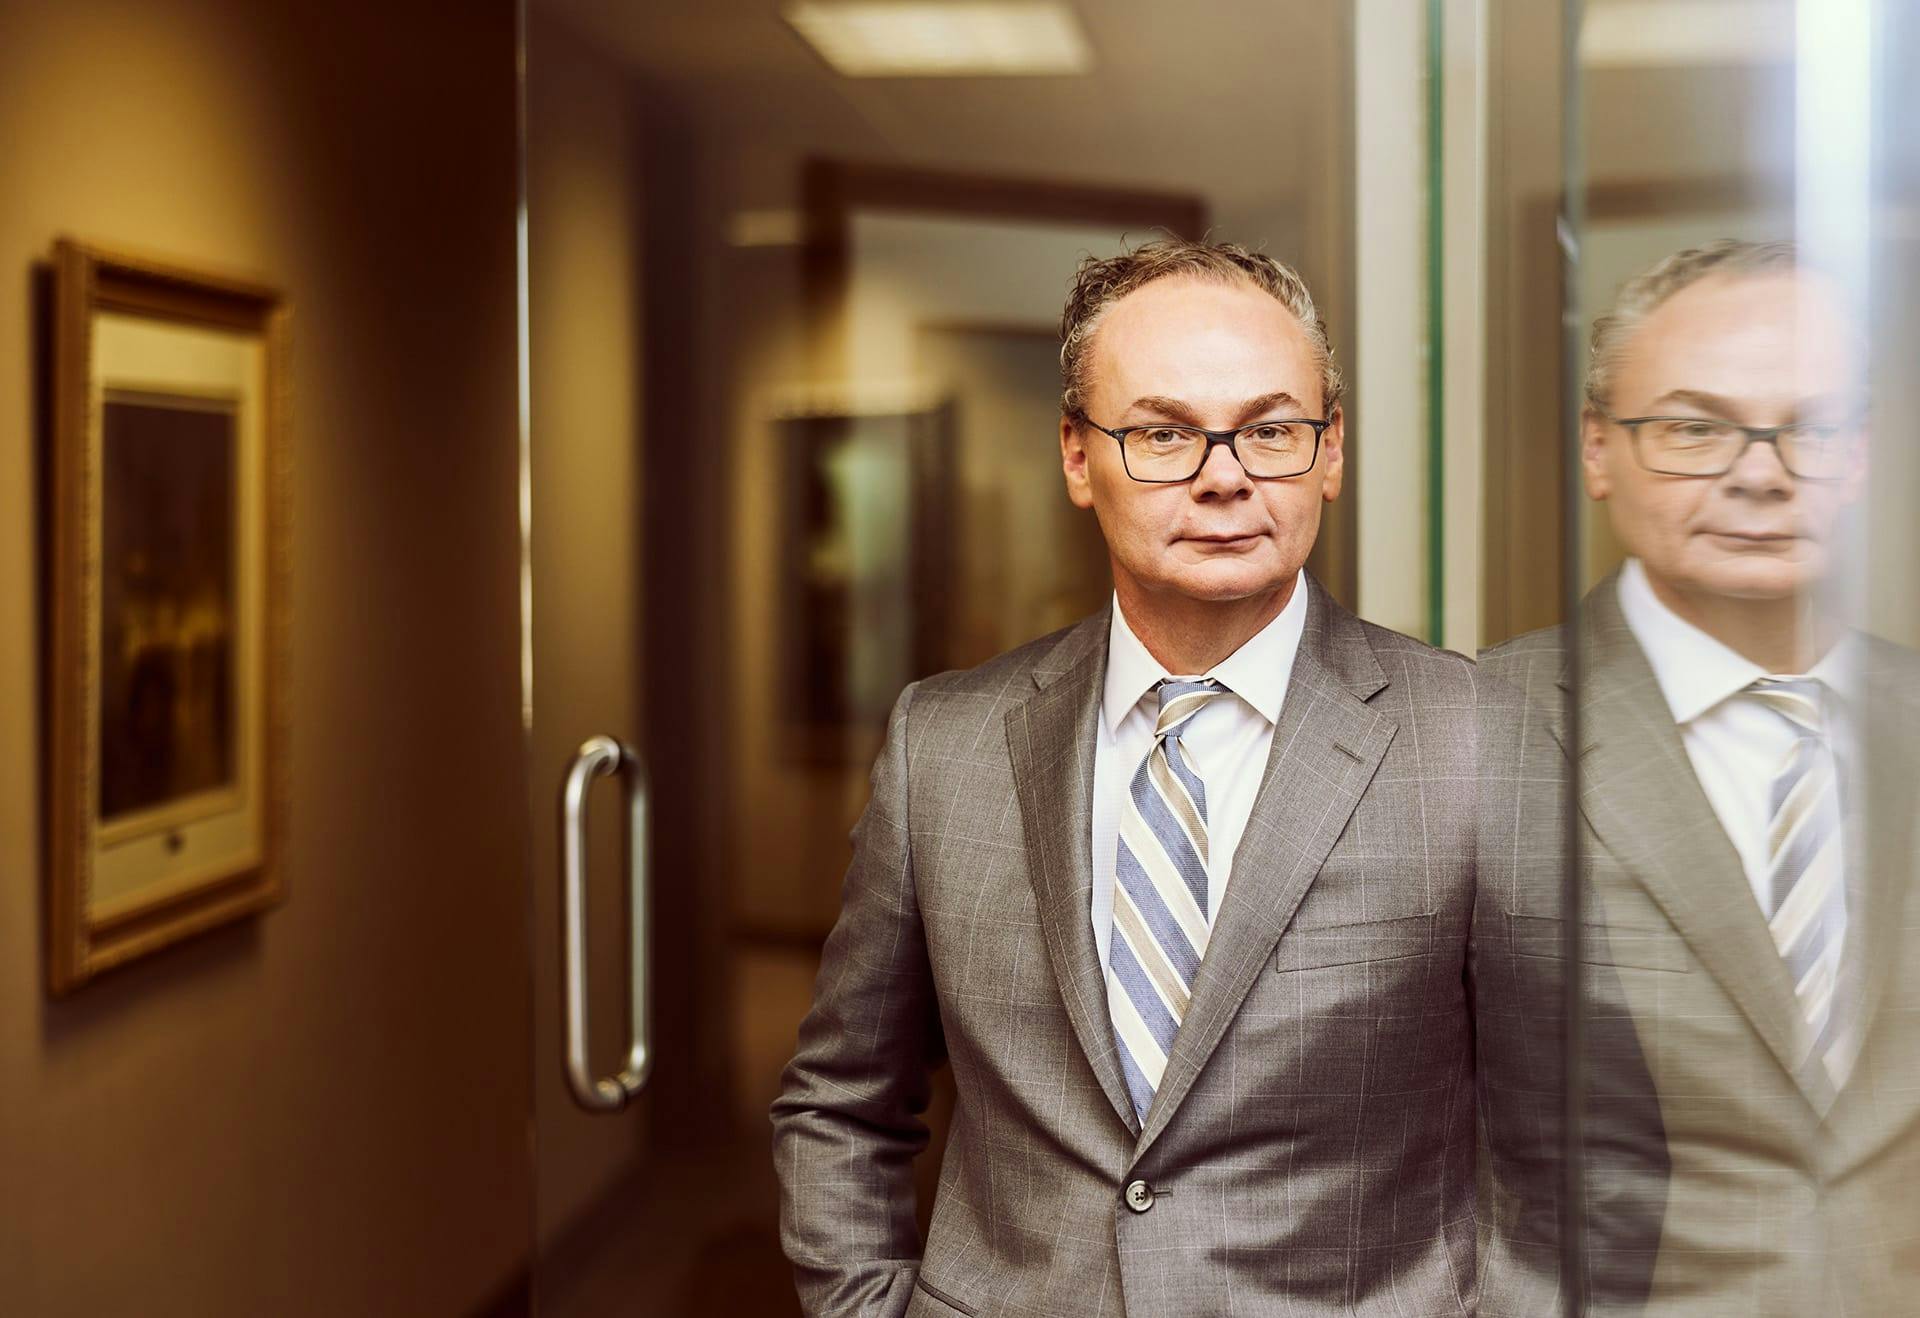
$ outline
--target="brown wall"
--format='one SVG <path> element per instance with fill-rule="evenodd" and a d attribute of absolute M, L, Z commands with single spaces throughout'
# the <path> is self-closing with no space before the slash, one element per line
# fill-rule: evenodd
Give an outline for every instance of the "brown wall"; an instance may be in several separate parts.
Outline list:
<path fill-rule="evenodd" d="M 513 17 L 505 0 L 451 6 L 404 0 L 373 6 L 74 0 L 0 5 L 0 372 L 0 1076 L 0 1310 L 12 1314 L 437 1314 L 458 1312 L 493 1290 L 520 1263 L 529 1227 L 526 841 L 518 694 L 513 218 Z M 292 836 L 285 907 L 111 975 L 56 1005 L 43 992 L 40 610 L 43 575 L 32 270 L 61 233 L 251 274 L 284 288 L 293 306 Z"/>

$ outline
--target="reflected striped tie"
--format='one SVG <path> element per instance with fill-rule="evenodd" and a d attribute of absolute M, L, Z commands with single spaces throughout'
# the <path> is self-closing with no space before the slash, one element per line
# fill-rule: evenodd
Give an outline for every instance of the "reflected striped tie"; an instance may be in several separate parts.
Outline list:
<path fill-rule="evenodd" d="M 1845 1017 L 1838 990 L 1847 919 L 1846 898 L 1841 851 L 1841 820 L 1834 760 L 1822 728 L 1821 687 L 1815 679 L 1800 677 L 1767 677 L 1754 682 L 1748 691 L 1794 727 L 1797 739 L 1771 783 L 1768 807 L 1769 929 L 1793 979 L 1810 1041 L 1810 1055 L 1819 1057 L 1837 1086 L 1845 1084 L 1847 1050 L 1836 1046 L 1844 1032 Z"/>
<path fill-rule="evenodd" d="M 1133 1107 L 1142 1123 L 1163 1074 L 1175 1034 L 1187 1008 L 1191 985 L 1209 938 L 1207 806 L 1204 784 L 1180 737 L 1194 715 L 1210 701 L 1228 692 L 1215 681 L 1162 679 L 1154 741 L 1132 781 L 1120 820 L 1107 986 L 1110 1014 Z"/>

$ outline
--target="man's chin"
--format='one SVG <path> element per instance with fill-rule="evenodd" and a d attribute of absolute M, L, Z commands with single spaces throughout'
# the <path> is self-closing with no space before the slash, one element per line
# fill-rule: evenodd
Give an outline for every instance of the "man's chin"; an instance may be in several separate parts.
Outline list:
<path fill-rule="evenodd" d="M 1705 593 L 1731 599 L 1775 601 L 1793 598 L 1814 588 L 1822 576 L 1817 563 L 1798 557 L 1753 554 L 1728 556 L 1710 564 L 1691 574 L 1695 588 Z"/>
<path fill-rule="evenodd" d="M 1180 572 L 1168 582 L 1169 588 L 1193 600 L 1226 603 L 1268 594 L 1292 581 L 1297 570 L 1279 571 L 1268 565 L 1258 567 L 1242 562 L 1229 562 L 1225 560 L 1192 565 Z"/>

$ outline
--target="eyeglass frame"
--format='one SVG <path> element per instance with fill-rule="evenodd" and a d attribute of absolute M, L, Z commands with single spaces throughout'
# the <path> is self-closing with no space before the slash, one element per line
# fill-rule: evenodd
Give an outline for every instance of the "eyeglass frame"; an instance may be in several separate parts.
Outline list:
<path fill-rule="evenodd" d="M 1203 471 L 1215 446 L 1225 444 L 1249 480 L 1295 480 L 1311 472 L 1316 465 L 1324 434 L 1335 422 L 1330 419 L 1286 417 L 1251 423 L 1230 430 L 1218 431 L 1176 422 L 1155 422 L 1112 429 L 1102 426 L 1083 413 L 1076 413 L 1075 419 L 1115 439 L 1118 444 L 1124 471 L 1134 482 L 1156 484 L 1181 484 L 1191 482 Z M 1127 461 L 1125 437 L 1134 432 L 1154 429 L 1174 429 L 1204 435 L 1206 442 L 1196 466 L 1188 476 L 1180 478 L 1154 479 L 1134 476 Z M 1305 424 L 1314 430 L 1314 447 L 1308 465 L 1300 471 L 1280 476 L 1254 476 L 1238 453 L 1236 439 L 1242 433 L 1262 426 Z"/>
<path fill-rule="evenodd" d="M 1795 470 L 1788 462 L 1778 439 L 1783 432 L 1807 427 L 1810 423 L 1797 421 L 1770 427 L 1747 426 L 1718 417 L 1657 415 L 1620 418 L 1594 403 L 1593 411 L 1602 418 L 1628 432 L 1634 457 L 1643 469 L 1655 474 L 1687 478 L 1717 479 L 1733 469 L 1753 444 L 1762 442 L 1771 444 L 1781 468 L 1796 480 L 1831 482 L 1845 479 L 1845 475 L 1821 476 L 1804 474 Z M 1684 421 L 1725 426 L 1743 433 L 1745 441 L 1724 467 L 1714 471 L 1676 472 L 1652 466 L 1642 453 L 1639 426 L 1660 421 Z M 1855 417 L 1838 424 L 1850 427 L 1859 426 L 1860 418 Z"/>

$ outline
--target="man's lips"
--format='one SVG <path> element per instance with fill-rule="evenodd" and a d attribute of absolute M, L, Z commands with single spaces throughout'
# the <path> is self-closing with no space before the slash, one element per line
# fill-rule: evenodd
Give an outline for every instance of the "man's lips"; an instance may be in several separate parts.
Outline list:
<path fill-rule="evenodd" d="M 1789 542 L 1799 538 L 1796 534 L 1789 532 L 1755 532 L 1708 529 L 1703 534 L 1722 539 L 1759 544 Z"/>
<path fill-rule="evenodd" d="M 1263 533 L 1255 531 L 1235 534 L 1219 534 L 1189 535 L 1181 538 L 1190 541 L 1217 544 L 1234 544 L 1259 538 Z"/>

